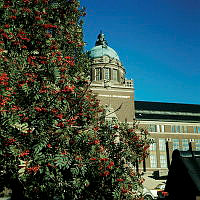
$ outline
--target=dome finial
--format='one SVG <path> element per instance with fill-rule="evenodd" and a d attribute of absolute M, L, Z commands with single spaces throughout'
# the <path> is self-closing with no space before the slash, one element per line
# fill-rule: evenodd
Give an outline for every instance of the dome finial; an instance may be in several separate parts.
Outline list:
<path fill-rule="evenodd" d="M 107 46 L 108 44 L 106 40 L 105 41 L 105 37 L 103 33 L 102 32 L 101 30 L 100 33 L 98 36 L 98 38 L 95 44 L 95 46 L 104 45 L 102 46 Z"/>

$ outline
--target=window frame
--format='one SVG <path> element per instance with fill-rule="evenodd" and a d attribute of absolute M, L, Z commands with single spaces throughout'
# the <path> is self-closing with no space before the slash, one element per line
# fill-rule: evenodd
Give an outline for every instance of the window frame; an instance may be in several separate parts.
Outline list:
<path fill-rule="evenodd" d="M 195 139 L 195 149 L 196 151 L 200 151 L 200 139 Z"/>
<path fill-rule="evenodd" d="M 113 69 L 113 79 L 114 81 L 118 81 L 118 70 L 117 69 Z"/>
<path fill-rule="evenodd" d="M 110 68 L 104 68 L 104 79 L 106 80 L 110 80 Z M 108 72 L 108 73 L 107 74 L 107 72 Z"/>
<path fill-rule="evenodd" d="M 185 151 L 189 150 L 189 140 L 185 138 L 183 138 L 182 141 L 182 150 Z"/>
<path fill-rule="evenodd" d="M 178 149 L 180 149 L 180 140 L 176 138 L 172 139 L 172 148 L 173 150 Z M 174 142 L 177 141 L 179 142 Z M 177 146 L 177 144 L 178 144 L 178 145 Z M 179 148 L 176 148 L 177 147 Z"/>
<path fill-rule="evenodd" d="M 157 168 L 157 164 L 158 164 L 157 160 L 157 156 L 155 154 L 151 154 L 150 157 L 150 167 L 153 168 Z"/>
<path fill-rule="evenodd" d="M 156 143 L 152 143 L 151 145 L 150 143 L 150 151 L 156 151 Z"/>
<path fill-rule="evenodd" d="M 157 132 L 157 125 L 153 124 L 149 124 L 148 129 L 149 132 Z"/>
<path fill-rule="evenodd" d="M 166 155 L 162 154 L 160 154 L 160 167 L 163 168 L 167 168 L 167 159 Z"/>
<path fill-rule="evenodd" d="M 95 81 L 100 81 L 102 76 L 101 75 L 101 68 L 95 68 Z M 97 79 L 97 77 L 98 77 L 98 78 Z"/>
<path fill-rule="evenodd" d="M 166 139 L 164 138 L 159 138 L 159 151 L 161 152 L 165 152 L 166 150 Z M 161 141 L 162 141 L 162 142 L 161 143 Z"/>

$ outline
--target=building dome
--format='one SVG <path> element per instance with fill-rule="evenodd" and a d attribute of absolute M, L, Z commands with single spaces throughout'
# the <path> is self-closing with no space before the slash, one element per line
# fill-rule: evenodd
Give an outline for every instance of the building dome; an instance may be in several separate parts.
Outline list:
<path fill-rule="evenodd" d="M 98 38 L 96 42 L 95 47 L 92 48 L 89 52 L 89 56 L 92 58 L 97 58 L 105 56 L 119 60 L 120 60 L 118 55 L 113 49 L 108 46 L 107 42 L 104 37 L 104 34 L 100 33 L 98 36 Z"/>
<path fill-rule="evenodd" d="M 119 57 L 115 51 L 111 48 L 109 46 L 99 45 L 100 46 L 96 46 L 92 48 L 89 52 L 89 56 L 92 58 L 97 58 L 105 56 L 107 56 L 111 58 L 115 58 L 115 59 L 119 60 Z"/>

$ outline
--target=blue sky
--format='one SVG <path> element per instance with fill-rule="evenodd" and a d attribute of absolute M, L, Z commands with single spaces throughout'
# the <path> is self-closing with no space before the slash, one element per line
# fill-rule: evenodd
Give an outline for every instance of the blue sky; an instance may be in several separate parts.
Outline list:
<path fill-rule="evenodd" d="M 102 30 L 110 47 L 114 49 L 118 54 L 122 63 L 126 69 L 126 77 L 134 79 L 135 89 L 135 99 L 138 100 L 183 103 L 196 104 L 200 104 L 200 13 L 200 0 L 109 0 L 82 0 L 80 4 L 86 7 L 87 14 L 84 20 L 84 39 L 87 43 L 86 50 L 90 50 L 94 45 L 98 34 Z"/>

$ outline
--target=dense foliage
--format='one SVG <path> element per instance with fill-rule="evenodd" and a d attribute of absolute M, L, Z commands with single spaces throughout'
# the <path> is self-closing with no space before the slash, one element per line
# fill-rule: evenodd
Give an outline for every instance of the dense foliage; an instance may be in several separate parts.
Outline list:
<path fill-rule="evenodd" d="M 90 63 L 83 49 L 84 43 L 82 39 L 82 24 L 81 17 L 85 15 L 85 11 L 81 9 L 78 0 L 55 0 L 51 1 L 45 0 L 0 0 L 0 123 L 0 185 L 5 186 L 12 189 L 12 199 L 116 199 L 135 199 L 140 198 L 140 189 L 143 179 L 134 171 L 134 167 L 130 164 L 147 156 L 147 150 L 149 146 L 148 133 L 143 130 L 137 131 L 135 123 L 131 128 L 126 124 L 119 124 L 115 122 L 106 122 L 104 112 L 95 96 L 91 92 L 88 79 Z"/>

